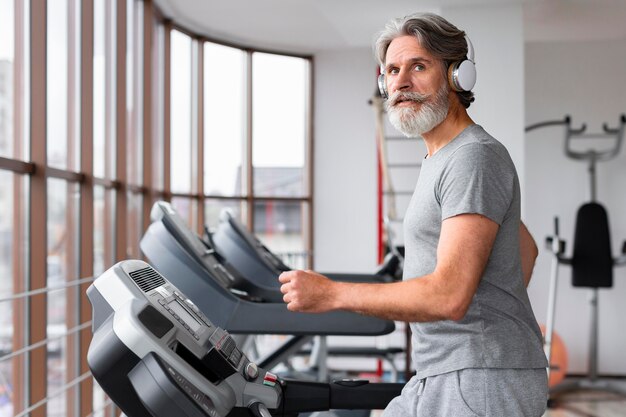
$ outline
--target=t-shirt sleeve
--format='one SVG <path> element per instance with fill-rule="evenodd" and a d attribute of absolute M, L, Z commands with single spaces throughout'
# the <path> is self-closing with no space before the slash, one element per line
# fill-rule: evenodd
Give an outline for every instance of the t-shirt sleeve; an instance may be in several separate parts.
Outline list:
<path fill-rule="evenodd" d="M 474 143 L 463 146 L 456 150 L 442 171 L 437 188 L 437 197 L 441 206 L 442 220 L 461 214 L 481 214 L 501 225 L 512 202 L 515 183 L 515 171 L 513 166 L 486 145 Z"/>

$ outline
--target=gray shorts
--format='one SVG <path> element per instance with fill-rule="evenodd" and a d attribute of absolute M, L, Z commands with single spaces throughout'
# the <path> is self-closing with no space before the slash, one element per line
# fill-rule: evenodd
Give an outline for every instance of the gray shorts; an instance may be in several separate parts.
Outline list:
<path fill-rule="evenodd" d="M 546 410 L 548 391 L 546 369 L 465 369 L 423 379 L 411 378 L 400 395 L 392 400 L 383 413 L 383 417 L 516 417 L 541 417 Z"/>

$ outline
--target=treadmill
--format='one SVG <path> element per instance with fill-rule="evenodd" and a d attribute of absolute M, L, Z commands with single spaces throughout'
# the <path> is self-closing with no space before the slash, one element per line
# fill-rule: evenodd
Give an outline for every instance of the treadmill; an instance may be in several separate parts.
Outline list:
<path fill-rule="evenodd" d="M 158 202 L 153 207 L 151 213 L 152 222 L 140 242 L 141 249 L 153 266 L 186 294 L 217 325 L 235 334 L 339 335 L 379 336 L 393 332 L 395 326 L 393 322 L 349 312 L 339 311 L 320 314 L 293 312 L 288 310 L 279 291 L 258 291 L 258 287 L 250 284 L 250 280 L 246 279 L 209 244 L 191 231 L 168 203 Z"/>
<path fill-rule="evenodd" d="M 238 234 L 259 248 L 259 253 L 266 253 L 265 269 L 259 264 L 234 256 L 227 249 L 217 250 L 209 233 L 205 241 L 191 231 L 168 202 L 158 201 L 152 206 L 151 217 L 152 222 L 140 243 L 142 251 L 154 267 L 167 276 L 193 299 L 203 312 L 212 316 L 218 324 L 234 334 L 290 334 L 294 336 L 260 362 L 262 366 L 270 368 L 294 354 L 308 355 L 315 351 L 321 379 L 326 376 L 325 355 L 342 356 L 376 357 L 389 363 L 394 380 L 399 375 L 393 358 L 405 349 L 394 347 L 383 349 L 371 347 L 337 347 L 308 350 L 301 350 L 315 336 L 339 335 L 346 336 L 373 336 L 387 334 L 395 330 L 395 323 L 346 312 L 335 312 L 320 314 L 297 313 L 288 311 L 280 293 L 277 270 L 289 270 L 286 266 L 231 216 L 227 213 Z M 340 279 L 350 280 L 353 276 L 349 274 L 338 274 Z M 380 277 L 365 276 L 365 280 L 385 279 Z M 206 296 L 211 292 L 217 292 L 219 297 L 215 298 Z M 185 271 L 185 279 L 181 282 L 180 271 Z M 227 317 L 232 314 L 239 314 L 228 322 Z M 263 280 L 267 285 L 258 283 Z M 228 257 L 222 255 L 227 252 Z"/>
<path fill-rule="evenodd" d="M 342 380 L 326 383 L 281 379 L 248 359 L 228 332 L 203 313 L 183 291 L 145 262 L 136 260 L 118 262 L 94 281 L 87 291 L 93 310 L 93 336 L 86 359 L 94 377 L 106 393 L 128 417 L 221 417 L 254 416 L 259 417 L 282 416 L 296 417 L 300 412 L 322 411 L 330 409 L 383 409 L 389 401 L 401 392 L 402 384 L 371 384 L 366 380 Z M 184 271 L 179 271 L 178 276 L 184 276 Z"/>
<path fill-rule="evenodd" d="M 219 254 L 235 266 L 242 276 L 246 277 L 261 291 L 266 292 L 279 291 L 280 285 L 277 278 L 282 272 L 291 270 L 291 268 L 283 263 L 280 258 L 273 253 L 232 214 L 230 210 L 224 209 L 220 214 L 218 226 L 213 233 L 206 231 L 205 237 Z M 378 269 L 374 274 L 355 274 L 322 272 L 322 274 L 334 280 L 342 281 L 380 283 L 402 280 L 401 262 L 399 258 L 392 254 Z"/>

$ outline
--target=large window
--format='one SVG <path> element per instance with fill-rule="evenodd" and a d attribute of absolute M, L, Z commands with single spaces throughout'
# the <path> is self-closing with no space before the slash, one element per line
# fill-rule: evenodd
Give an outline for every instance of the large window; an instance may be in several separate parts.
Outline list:
<path fill-rule="evenodd" d="M 253 76 L 253 115 L 252 150 L 254 195 L 267 198 L 254 204 L 254 231 L 264 243 L 285 258 L 285 262 L 294 267 L 305 267 L 308 230 L 306 220 L 309 216 L 308 202 L 305 198 L 308 194 L 307 178 L 305 174 L 308 131 L 307 126 L 308 112 L 308 75 L 309 61 L 299 58 L 263 53 L 254 53 L 252 62 Z M 279 88 L 276 84 L 277 74 L 280 74 L 281 84 L 290 88 Z M 290 200 L 278 200 L 278 197 Z"/>
<path fill-rule="evenodd" d="M 142 257 L 139 242 L 149 223 L 150 208 L 155 200 L 168 199 L 194 230 L 201 234 L 205 225 L 214 226 L 222 209 L 229 209 L 294 267 L 306 267 L 309 260 L 311 216 L 310 173 L 309 58 L 279 55 L 215 43 L 171 23 L 160 11 L 153 0 L 50 0 L 44 1 L 0 0 L 0 416 L 41 417 L 112 417 L 120 413 L 92 378 L 85 358 L 91 335 L 91 309 L 85 293 L 94 278 L 120 260 Z M 287 72 L 292 92 L 285 94 L 276 90 L 276 71 Z"/>
<path fill-rule="evenodd" d="M 244 166 L 246 151 L 246 79 L 245 75 L 246 53 L 242 50 L 208 42 L 204 44 L 204 191 L 206 195 L 222 196 L 243 196 L 247 194 Z"/>
<path fill-rule="evenodd" d="M 115 6 L 116 2 L 103 0 L 94 0 L 94 21 L 93 34 L 94 38 L 93 63 L 93 127 L 94 155 L 99 156 L 93 159 L 95 177 L 103 178 L 115 178 L 115 133 L 116 121 L 115 117 L 116 93 L 115 65 L 116 65 L 114 20 Z"/>
<path fill-rule="evenodd" d="M 216 225 L 222 209 L 227 208 L 240 217 L 269 248 L 281 255 L 294 267 L 305 267 L 309 261 L 310 247 L 310 191 L 307 159 L 309 155 L 310 60 L 304 58 L 257 52 L 250 52 L 213 43 L 205 42 L 204 48 L 204 163 L 205 223 L 212 227 Z M 278 73 L 282 84 L 290 88 L 281 88 L 276 83 Z"/>
<path fill-rule="evenodd" d="M 174 29 L 171 33 L 171 127 L 170 135 L 171 169 L 171 188 L 172 192 L 191 193 L 191 188 L 192 126 L 191 120 L 192 98 L 192 38 Z"/>
<path fill-rule="evenodd" d="M 305 195 L 305 180 L 304 173 L 306 149 L 305 145 L 307 136 L 306 122 L 307 116 L 308 61 L 303 59 L 263 53 L 254 53 L 252 62 L 253 74 L 253 143 L 254 191 L 255 195 L 266 197 L 301 197 Z M 280 77 L 280 85 L 277 85 L 278 73 Z M 289 88 L 279 88 L 282 86 L 289 86 Z"/>

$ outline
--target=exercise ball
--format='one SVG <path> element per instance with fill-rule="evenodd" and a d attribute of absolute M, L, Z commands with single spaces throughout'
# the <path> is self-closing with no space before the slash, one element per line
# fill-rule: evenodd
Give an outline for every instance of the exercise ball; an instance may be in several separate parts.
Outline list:
<path fill-rule="evenodd" d="M 553 332 L 552 337 L 550 366 L 549 387 L 553 387 L 559 383 L 565 378 L 568 362 L 568 357 L 565 345 L 561 337 L 555 332 Z M 545 326 L 541 324 L 540 328 L 545 341 Z"/>

